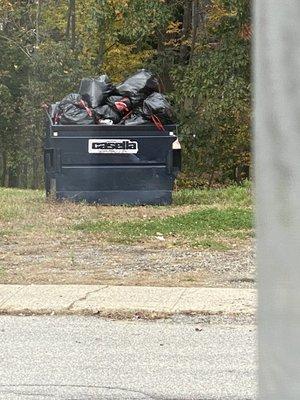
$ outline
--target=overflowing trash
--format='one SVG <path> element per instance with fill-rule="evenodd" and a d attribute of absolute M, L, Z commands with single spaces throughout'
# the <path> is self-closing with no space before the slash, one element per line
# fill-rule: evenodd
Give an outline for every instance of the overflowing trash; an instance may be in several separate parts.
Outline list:
<path fill-rule="evenodd" d="M 119 95 L 115 95 L 110 97 L 107 99 L 107 104 L 115 108 L 119 113 L 123 115 L 123 116 L 128 114 L 132 109 L 132 103 L 130 99 L 131 98 L 121 96 Z"/>
<path fill-rule="evenodd" d="M 160 93 L 155 92 L 146 98 L 143 104 L 143 111 L 144 115 L 150 119 L 159 119 L 161 123 L 168 124 L 172 123 L 173 119 L 174 119 L 172 107 L 164 95 Z"/>
<path fill-rule="evenodd" d="M 143 69 L 143 70 L 138 71 L 133 75 L 127 79 L 121 84 L 117 86 L 117 90 L 119 94 L 129 97 L 131 100 L 133 105 L 137 105 L 149 95 L 154 92 L 160 92 L 160 87 L 158 79 L 149 71 Z"/>
<path fill-rule="evenodd" d="M 79 93 L 72 93 L 65 97 L 62 101 L 54 103 L 48 107 L 48 112 L 52 120 L 53 124 L 70 125 L 89 125 L 93 124 L 112 125 L 126 125 L 130 126 L 135 125 L 154 124 L 158 129 L 163 130 L 165 125 L 174 123 L 174 114 L 172 108 L 165 95 L 161 94 L 159 79 L 150 71 L 142 69 L 126 79 L 124 82 L 116 86 L 112 83 L 107 75 L 102 75 L 96 78 L 85 78 L 80 81 Z"/>
<path fill-rule="evenodd" d="M 124 123 L 126 125 L 140 125 L 149 124 L 149 120 L 144 116 L 143 115 L 143 114 L 136 111 L 134 114 L 130 115 L 130 117 L 125 120 Z"/>
<path fill-rule="evenodd" d="M 111 82 L 107 75 L 102 75 L 97 78 L 86 78 L 82 79 L 80 85 L 79 92 L 85 102 L 86 101 L 89 107 L 94 108 L 104 104 L 105 99 L 113 93 L 114 93 L 115 87 Z"/>
<path fill-rule="evenodd" d="M 60 124 L 65 125 L 87 125 L 94 124 L 94 119 L 92 110 L 88 107 L 86 102 L 82 98 L 80 94 L 72 93 L 64 98 L 57 106 L 58 111 L 58 115 L 55 115 L 55 119 L 59 121 Z"/>
<path fill-rule="evenodd" d="M 122 118 L 120 113 L 108 104 L 105 104 L 105 105 L 97 107 L 93 110 L 95 115 L 95 119 L 98 124 L 105 123 L 104 121 L 107 120 L 111 121 L 114 124 L 118 124 L 121 120 Z M 112 123 L 107 123 L 110 124 Z"/>

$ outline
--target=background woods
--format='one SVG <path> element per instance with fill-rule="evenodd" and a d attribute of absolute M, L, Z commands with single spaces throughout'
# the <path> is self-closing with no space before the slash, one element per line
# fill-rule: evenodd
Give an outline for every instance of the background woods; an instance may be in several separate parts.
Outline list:
<path fill-rule="evenodd" d="M 250 114 L 250 0 L 84 0 L 40 0 L 16 1 L 0 0 L 0 186 L 39 188 L 43 182 L 43 161 L 42 157 L 43 119 L 42 103 L 61 99 L 64 95 L 77 90 L 81 77 L 95 75 L 105 71 L 116 83 L 138 68 L 145 67 L 156 71 L 161 77 L 164 88 L 175 106 L 184 150 L 184 175 L 181 181 L 186 186 L 200 186 L 240 178 L 233 171 L 241 171 L 241 166 L 250 164 L 249 134 Z"/>

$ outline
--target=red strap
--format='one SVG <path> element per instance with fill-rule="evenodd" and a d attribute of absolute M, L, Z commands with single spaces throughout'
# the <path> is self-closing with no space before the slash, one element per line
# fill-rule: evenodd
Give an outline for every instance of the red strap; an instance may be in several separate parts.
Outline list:
<path fill-rule="evenodd" d="M 130 116 L 133 112 L 133 110 L 132 110 L 128 112 L 121 120 L 118 125 L 121 124 L 123 123 L 121 122 L 123 122 L 130 117 Z"/>
<path fill-rule="evenodd" d="M 92 115 L 92 110 L 88 107 L 84 100 L 81 100 L 79 103 L 79 105 L 83 107 L 86 111 L 89 116 L 92 117 L 93 113 Z"/>
<path fill-rule="evenodd" d="M 86 107 L 85 108 L 85 109 L 88 115 L 91 117 L 93 116 L 92 110 L 90 108 Z"/>
<path fill-rule="evenodd" d="M 59 123 L 60 119 L 60 116 L 57 112 L 54 116 L 54 123 L 55 125 Z"/>
<path fill-rule="evenodd" d="M 161 121 L 157 116 L 152 114 L 151 117 L 152 120 L 155 125 L 158 129 L 158 130 L 166 132 L 164 131 L 166 131 Z"/>
<path fill-rule="evenodd" d="M 128 106 L 127 106 L 125 102 L 121 101 L 117 101 L 116 103 L 115 101 L 115 107 L 121 112 L 126 111 L 124 112 L 129 112 Z"/>

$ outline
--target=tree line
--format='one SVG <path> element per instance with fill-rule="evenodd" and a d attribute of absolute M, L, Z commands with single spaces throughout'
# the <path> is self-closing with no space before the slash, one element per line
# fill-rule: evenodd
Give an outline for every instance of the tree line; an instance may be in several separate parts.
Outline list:
<path fill-rule="evenodd" d="M 148 68 L 159 74 L 164 90 L 174 105 L 179 126 L 179 132 L 183 147 L 183 161 L 184 171 L 180 184 L 187 186 L 211 185 L 215 182 L 225 183 L 233 179 L 240 180 L 240 172 L 250 165 L 250 47 L 251 41 L 250 0 L 87 0 L 83 2 L 74 0 L 2 0 L 0 4 L 0 46 L 1 50 L 0 67 L 0 186 L 38 188 L 43 185 L 43 159 L 44 113 L 40 105 L 60 100 L 68 93 L 76 92 L 81 78 L 106 73 L 117 83 L 139 68 Z"/>

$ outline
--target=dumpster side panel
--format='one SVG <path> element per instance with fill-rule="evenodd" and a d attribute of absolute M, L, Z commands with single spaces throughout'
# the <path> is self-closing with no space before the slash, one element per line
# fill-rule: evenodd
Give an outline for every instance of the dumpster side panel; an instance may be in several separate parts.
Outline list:
<path fill-rule="evenodd" d="M 151 126 L 145 126 L 130 128 L 119 126 L 104 127 L 100 126 L 62 126 L 50 126 L 46 140 L 45 153 L 45 164 L 47 189 L 49 193 L 49 180 L 55 189 L 55 198 L 60 199 L 68 199 L 72 201 L 86 201 L 90 203 L 109 204 L 170 204 L 174 182 L 172 144 L 176 139 L 173 133 L 165 132 L 159 132 Z M 174 125 L 169 129 L 174 131 Z"/>
<path fill-rule="evenodd" d="M 59 137 L 52 140 L 55 141 L 55 146 L 61 150 L 62 165 L 100 165 L 106 165 L 149 164 L 161 164 L 165 163 L 170 149 L 170 144 L 174 139 L 168 136 L 156 137 L 129 137 L 130 140 L 136 142 L 138 146 L 138 153 L 121 153 L 117 154 L 111 153 L 89 153 L 89 144 L 90 140 L 96 140 L 78 136 L 73 138 Z M 113 137 L 101 137 L 102 142 L 108 141 L 119 140 L 119 138 Z"/>
<path fill-rule="evenodd" d="M 76 191 L 79 185 L 82 191 L 90 191 L 99 188 L 104 191 L 117 190 L 125 191 L 140 190 L 172 190 L 173 179 L 171 175 L 167 174 L 165 166 L 152 166 L 148 167 L 142 166 L 112 166 L 74 167 L 63 167 L 62 172 L 57 178 L 57 189 L 60 191 Z"/>

